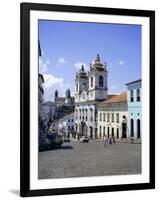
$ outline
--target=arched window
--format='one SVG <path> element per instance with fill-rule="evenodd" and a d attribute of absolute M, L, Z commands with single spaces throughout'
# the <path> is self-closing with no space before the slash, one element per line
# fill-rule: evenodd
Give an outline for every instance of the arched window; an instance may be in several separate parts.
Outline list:
<path fill-rule="evenodd" d="M 109 127 L 107 127 L 107 133 L 108 139 L 110 135 L 109 128 Z"/>
<path fill-rule="evenodd" d="M 134 137 L 134 120 L 132 118 L 130 121 L 130 127 L 131 133 L 131 137 Z"/>
<path fill-rule="evenodd" d="M 137 89 L 137 101 L 140 101 L 140 89 Z"/>
<path fill-rule="evenodd" d="M 76 85 L 76 92 L 78 92 L 78 82 Z"/>
<path fill-rule="evenodd" d="M 103 137 L 105 134 L 105 126 L 103 126 Z"/>
<path fill-rule="evenodd" d="M 130 101 L 133 102 L 134 100 L 134 94 L 132 89 L 130 92 Z"/>
<path fill-rule="evenodd" d="M 100 139 L 101 137 L 101 131 L 102 127 L 100 125 Z"/>
<path fill-rule="evenodd" d="M 91 87 L 93 87 L 93 77 L 91 77 Z"/>
<path fill-rule="evenodd" d="M 99 76 L 99 87 L 103 87 L 103 76 Z"/>

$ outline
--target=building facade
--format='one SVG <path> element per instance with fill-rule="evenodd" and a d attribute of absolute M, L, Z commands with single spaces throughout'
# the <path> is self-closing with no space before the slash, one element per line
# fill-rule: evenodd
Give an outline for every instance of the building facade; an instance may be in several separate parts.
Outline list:
<path fill-rule="evenodd" d="M 78 138 L 84 135 L 88 136 L 92 139 L 98 138 L 97 137 L 97 116 L 98 106 L 102 101 L 106 100 L 108 96 L 107 79 L 107 75 L 108 73 L 106 65 L 106 64 L 101 64 L 99 55 L 97 55 L 94 64 L 90 64 L 90 70 L 86 73 L 83 65 L 82 64 L 81 68 L 77 74 L 76 72 L 75 87 L 75 129 L 77 133 L 77 138 Z"/>
<path fill-rule="evenodd" d="M 57 107 L 65 105 L 68 106 L 74 106 L 74 103 L 75 101 L 73 96 L 71 96 L 71 92 L 70 89 L 67 89 L 65 93 L 65 96 L 63 97 L 59 97 L 58 92 L 58 90 L 55 91 L 54 100 L 55 104 Z"/>
<path fill-rule="evenodd" d="M 106 135 L 108 138 L 116 136 L 114 137 L 117 139 L 123 139 L 128 137 L 127 132 L 127 125 L 128 115 L 127 96 L 127 92 L 126 92 L 119 95 L 115 95 L 109 98 L 105 101 L 100 104 L 99 103 L 98 114 L 98 138 L 102 138 Z"/>
<path fill-rule="evenodd" d="M 64 137 L 69 137 L 67 138 L 74 137 L 75 137 L 75 116 L 74 112 L 72 113 L 71 113 L 65 116 L 58 121 L 58 132 L 63 134 Z"/>
<path fill-rule="evenodd" d="M 142 83 L 141 79 L 134 81 L 126 84 L 127 88 L 128 112 L 128 134 L 130 138 L 139 139 L 141 139 L 142 133 L 141 135 L 142 131 L 141 127 L 142 121 L 142 105 L 141 107 L 142 100 L 142 94 L 141 96 L 142 90 L 141 83 Z"/>

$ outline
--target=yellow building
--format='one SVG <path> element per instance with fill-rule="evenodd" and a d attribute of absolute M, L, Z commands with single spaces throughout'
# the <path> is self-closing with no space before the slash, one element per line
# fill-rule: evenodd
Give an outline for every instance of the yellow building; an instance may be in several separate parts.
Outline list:
<path fill-rule="evenodd" d="M 127 121 L 128 115 L 127 96 L 127 92 L 125 92 L 118 95 L 114 95 L 103 102 L 99 105 L 98 110 L 98 138 L 103 138 L 105 134 L 107 137 L 111 137 L 115 136 L 116 140 L 117 139 L 127 138 Z"/>

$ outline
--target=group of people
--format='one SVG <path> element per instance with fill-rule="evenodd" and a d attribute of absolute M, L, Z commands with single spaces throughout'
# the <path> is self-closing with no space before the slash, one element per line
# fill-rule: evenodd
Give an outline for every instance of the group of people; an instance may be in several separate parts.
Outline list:
<path fill-rule="evenodd" d="M 116 143 L 115 138 L 115 136 L 110 137 L 108 138 L 105 134 L 103 138 L 104 146 L 106 147 L 109 143 L 111 145 Z"/>

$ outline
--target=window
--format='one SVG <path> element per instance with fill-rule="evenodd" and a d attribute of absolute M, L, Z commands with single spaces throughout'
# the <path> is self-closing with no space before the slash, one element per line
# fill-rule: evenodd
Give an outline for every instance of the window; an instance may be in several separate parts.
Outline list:
<path fill-rule="evenodd" d="M 100 139 L 101 137 L 101 129 L 102 127 L 100 125 Z"/>
<path fill-rule="evenodd" d="M 130 102 L 133 102 L 134 100 L 134 94 L 132 89 L 130 92 Z"/>
<path fill-rule="evenodd" d="M 74 121 L 72 118 L 72 123 Z"/>
<path fill-rule="evenodd" d="M 116 122 L 119 123 L 119 113 L 116 113 Z"/>
<path fill-rule="evenodd" d="M 68 130 L 70 130 L 70 126 L 68 126 Z"/>
<path fill-rule="evenodd" d="M 112 137 L 114 137 L 114 128 L 112 126 Z"/>
<path fill-rule="evenodd" d="M 137 89 L 137 101 L 140 101 L 140 89 Z"/>
<path fill-rule="evenodd" d="M 106 117 L 104 112 L 103 115 L 103 121 L 106 121 L 105 117 Z"/>
<path fill-rule="evenodd" d="M 82 109 L 82 115 L 84 115 L 84 109 Z"/>
<path fill-rule="evenodd" d="M 109 128 L 109 127 L 107 127 L 107 133 L 108 139 L 110 135 Z"/>
<path fill-rule="evenodd" d="M 103 87 L 103 76 L 99 76 L 99 87 Z"/>
<path fill-rule="evenodd" d="M 114 113 L 112 113 L 112 122 L 114 122 Z"/>
<path fill-rule="evenodd" d="M 91 77 L 91 87 L 93 87 L 93 77 Z"/>
<path fill-rule="evenodd" d="M 130 129 L 131 137 L 134 137 L 134 120 L 132 118 L 130 121 Z"/>
<path fill-rule="evenodd" d="M 103 137 L 105 134 L 105 125 L 103 128 Z"/>
<path fill-rule="evenodd" d="M 102 121 L 102 113 L 100 113 L 100 121 Z"/>
<path fill-rule="evenodd" d="M 78 92 L 78 82 L 76 85 L 76 92 Z"/>
<path fill-rule="evenodd" d="M 93 121 L 93 117 L 90 117 L 90 121 L 92 122 Z"/>
<path fill-rule="evenodd" d="M 119 128 L 117 128 L 117 135 L 116 136 L 118 140 L 119 137 Z"/>
<path fill-rule="evenodd" d="M 107 122 L 110 122 L 110 115 L 111 114 L 107 113 Z"/>

